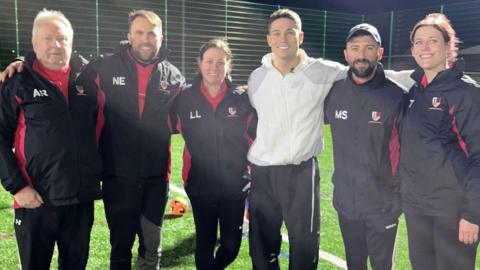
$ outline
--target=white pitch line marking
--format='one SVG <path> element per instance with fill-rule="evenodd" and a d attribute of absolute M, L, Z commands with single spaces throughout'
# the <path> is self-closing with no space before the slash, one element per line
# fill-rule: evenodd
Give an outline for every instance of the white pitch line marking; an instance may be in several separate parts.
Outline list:
<path fill-rule="evenodd" d="M 343 269 L 347 269 L 346 261 L 336 256 L 325 251 L 319 250 L 319 258 L 320 258 L 333 264 Z M 187 195 L 184 189 L 176 186 L 172 184 L 170 184 L 170 190 L 171 190 L 182 195 L 187 196 Z M 287 235 L 283 234 L 282 235 L 282 241 L 287 243 L 289 242 L 288 237 Z"/>

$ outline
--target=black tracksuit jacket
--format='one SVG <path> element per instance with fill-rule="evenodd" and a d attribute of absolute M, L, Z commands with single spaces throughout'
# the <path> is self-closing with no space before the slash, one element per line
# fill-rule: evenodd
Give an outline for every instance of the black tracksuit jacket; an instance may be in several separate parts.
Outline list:
<path fill-rule="evenodd" d="M 155 64 L 147 86 L 144 109 L 142 117 L 139 116 L 137 83 L 138 79 L 135 60 L 129 55 L 130 45 L 124 45 L 114 54 L 91 65 L 98 73 L 97 82 L 106 95 L 105 118 L 105 126 L 101 137 L 100 148 L 103 159 L 105 177 L 117 177 L 131 181 L 135 184 L 141 184 L 149 179 L 168 178 L 170 173 L 170 140 L 172 131 L 168 119 L 171 106 L 174 98 L 184 86 L 185 80 L 178 69 L 166 60 L 168 50 L 161 49 L 155 60 Z"/>
<path fill-rule="evenodd" d="M 401 125 L 401 157 L 399 175 L 402 180 L 402 192 L 403 208 L 406 213 L 445 217 L 461 217 L 480 225 L 480 88 L 472 79 L 463 75 L 464 65 L 463 60 L 458 60 L 455 67 L 440 72 L 424 90 L 420 83 L 424 73 L 422 69 L 417 69 L 411 76 L 417 83 L 410 91 L 409 96 L 410 102 L 407 107 Z"/>
<path fill-rule="evenodd" d="M 330 123 L 333 142 L 333 149 L 335 170 L 333 175 L 334 191 L 333 203 L 339 213 L 352 219 L 362 219 L 384 217 L 397 218 L 401 212 L 399 193 L 400 189 L 398 181 L 394 176 L 398 165 L 398 120 L 404 101 L 403 91 L 396 85 L 384 77 L 383 68 L 379 65 L 373 78 L 364 84 L 358 85 L 353 82 L 351 70 L 347 78 L 334 84 L 325 102 L 325 111 L 326 123 Z"/>
<path fill-rule="evenodd" d="M 215 111 L 200 90 L 201 77 L 197 76 L 192 86 L 181 92 L 175 102 L 173 112 L 177 119 L 179 128 L 186 144 L 184 155 L 184 178 L 185 188 L 190 198 L 206 201 L 222 199 L 237 199 L 247 196 L 244 188 L 248 181 L 244 176 L 248 162 L 246 157 L 250 144 L 255 133 L 256 119 L 254 111 L 249 102 L 247 93 L 242 89 L 233 87 L 228 81 L 228 91 Z"/>
<path fill-rule="evenodd" d="M 54 206 L 69 205 L 100 198 L 100 176 L 102 168 L 97 146 L 97 126 L 104 120 L 98 118 L 100 103 L 97 90 L 84 88 L 81 81 L 83 77 L 78 77 L 80 70 L 87 61 L 72 55 L 69 83 L 68 105 L 60 89 L 31 69 L 35 55 L 27 56 L 23 72 L 17 73 L 0 87 L 0 177 L 6 190 L 14 194 L 27 185 L 31 185 L 42 197 L 45 202 Z M 16 151 L 12 152 L 14 146 Z"/>

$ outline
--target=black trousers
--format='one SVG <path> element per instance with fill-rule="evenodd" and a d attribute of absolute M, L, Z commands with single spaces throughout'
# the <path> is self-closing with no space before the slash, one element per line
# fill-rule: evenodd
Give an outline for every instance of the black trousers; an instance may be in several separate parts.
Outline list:
<path fill-rule="evenodd" d="M 318 262 L 320 221 L 319 204 L 319 174 L 317 160 L 313 158 L 298 165 L 272 166 L 252 166 L 252 185 L 249 199 L 250 215 L 250 253 L 254 269 L 262 270 L 267 269 L 279 269 L 278 257 L 281 245 L 281 226 L 284 221 L 288 231 L 289 245 L 289 269 L 300 270 L 316 269 Z"/>
<path fill-rule="evenodd" d="M 344 244 L 348 269 L 353 270 L 367 270 L 367 260 L 369 257 L 371 266 L 373 270 L 391 270 L 393 262 L 395 249 L 395 245 L 398 223 L 398 218 L 353 219 L 347 217 L 339 214 L 338 217 Z"/>
<path fill-rule="evenodd" d="M 412 214 L 405 214 L 407 226 L 410 262 L 413 270 L 475 270 L 476 251 L 478 246 L 478 240 L 475 244 L 469 245 L 462 243 L 458 240 L 459 224 L 460 218 L 437 217 Z"/>
<path fill-rule="evenodd" d="M 106 216 L 110 232 L 110 242 L 111 246 L 110 263 L 110 269 L 115 270 L 131 269 L 132 248 L 137 234 L 139 238 L 139 243 L 137 265 L 137 269 L 156 269 L 160 262 L 161 242 L 161 229 L 167 199 L 168 189 L 168 182 L 163 179 L 158 179 L 154 182 L 150 182 L 143 184 L 132 185 L 125 182 L 126 179 L 110 178 L 104 181 L 102 188 Z"/>
<path fill-rule="evenodd" d="M 245 199 L 229 200 L 221 200 L 213 202 L 196 201 L 195 198 L 190 198 L 193 210 L 195 224 L 196 234 L 195 263 L 198 270 L 218 270 L 226 268 L 237 257 L 241 244 L 243 219 L 245 207 Z M 216 250 L 217 236 L 218 226 L 220 230 L 219 244 Z"/>
<path fill-rule="evenodd" d="M 85 269 L 87 264 L 89 249 L 90 234 L 94 218 L 94 209 L 93 202 L 63 206 L 51 206 L 45 205 L 39 208 L 33 209 L 16 209 L 14 225 L 20 258 L 21 270 L 49 270 L 54 248 L 56 243 L 58 247 L 58 269 L 65 270 L 76 270 Z"/>

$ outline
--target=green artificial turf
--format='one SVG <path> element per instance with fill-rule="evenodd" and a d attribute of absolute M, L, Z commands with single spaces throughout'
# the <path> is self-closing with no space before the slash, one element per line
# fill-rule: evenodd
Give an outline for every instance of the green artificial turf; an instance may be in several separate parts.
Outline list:
<path fill-rule="evenodd" d="M 161 268 L 182 270 L 195 269 L 193 253 L 195 244 L 193 215 L 189 212 L 181 218 L 173 218 L 167 215 L 163 227 L 163 246 Z M 339 230 L 336 213 L 332 206 L 332 189 L 331 178 L 333 170 L 330 133 L 329 128 L 325 127 L 325 135 L 326 150 L 319 157 L 321 176 L 320 196 L 321 200 L 321 242 L 320 246 L 322 250 L 344 259 L 343 244 Z M 0 195 L 0 270 L 18 269 L 18 260 L 17 251 L 13 229 L 13 212 L 11 206 L 11 196 L 2 189 Z M 109 235 L 108 228 L 105 218 L 102 201 L 96 201 L 95 206 L 95 221 L 91 236 L 90 255 L 87 269 L 94 270 L 103 270 L 108 269 L 109 253 Z M 174 135 L 172 141 L 172 164 L 173 174 L 171 184 L 182 187 L 181 173 L 183 141 L 179 135 Z M 405 224 L 402 218 L 397 240 L 396 269 L 404 270 L 411 269 L 408 259 L 408 255 Z M 251 269 L 251 264 L 248 252 L 248 239 L 244 236 L 241 250 L 237 260 L 227 269 L 232 270 L 242 270 Z M 283 244 L 280 259 L 282 269 L 288 269 L 288 244 Z M 331 270 L 341 269 L 328 262 L 321 260 L 318 269 Z M 54 258 L 51 269 L 57 269 L 56 262 Z M 171 190 L 171 197 L 180 195 Z M 136 253 L 136 245 L 133 251 L 135 258 Z M 477 261 L 477 270 L 480 265 Z"/>

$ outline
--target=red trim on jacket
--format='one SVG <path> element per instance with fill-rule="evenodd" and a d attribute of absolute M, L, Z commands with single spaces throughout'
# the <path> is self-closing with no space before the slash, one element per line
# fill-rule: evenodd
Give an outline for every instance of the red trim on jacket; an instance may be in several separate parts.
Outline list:
<path fill-rule="evenodd" d="M 426 88 L 429 83 L 428 84 L 428 80 L 425 74 L 424 74 L 421 79 L 420 83 L 423 89 Z"/>
<path fill-rule="evenodd" d="M 19 165 L 22 175 L 27 182 L 29 187 L 33 187 L 32 181 L 26 170 L 25 144 L 26 125 L 25 120 L 24 110 L 21 108 L 18 116 L 17 127 L 15 134 L 15 139 L 14 143 L 15 151 L 15 155 L 18 161 Z M 22 99 L 18 97 L 15 97 L 16 101 L 19 105 L 23 103 Z M 14 199 L 14 208 L 17 209 L 22 208 Z"/>
<path fill-rule="evenodd" d="M 252 145 L 254 140 L 250 135 L 248 132 L 248 131 L 250 128 L 251 127 L 254 116 L 254 114 L 253 112 L 249 114 L 247 118 L 247 127 L 245 131 L 244 136 L 247 141 L 248 145 L 250 146 Z"/>
<path fill-rule="evenodd" d="M 214 97 L 212 97 L 208 91 L 207 87 L 204 85 L 203 80 L 200 85 L 200 91 L 210 104 L 215 111 L 218 106 L 218 105 L 223 99 L 226 95 L 228 87 L 226 81 L 223 81 L 222 85 L 221 86 L 220 91 L 218 95 Z"/>
<path fill-rule="evenodd" d="M 154 65 L 157 61 L 147 64 L 144 66 L 138 62 L 132 54 L 130 50 L 127 50 L 127 53 L 130 59 L 135 63 L 137 71 L 137 80 L 138 102 L 138 109 L 139 117 L 141 118 L 143 114 L 145 102 L 146 100 L 147 90 L 149 82 L 150 77 L 153 71 Z"/>
<path fill-rule="evenodd" d="M 456 135 L 457 137 L 458 143 L 460 147 L 465 154 L 466 157 L 470 156 L 469 155 L 466 144 L 461 135 L 458 128 L 455 111 L 455 106 L 453 106 L 449 109 L 449 113 L 452 117 L 452 129 Z"/>
<path fill-rule="evenodd" d="M 400 147 L 399 134 L 398 130 L 397 125 L 398 118 L 396 116 L 393 121 L 393 127 L 389 143 L 390 160 L 392 175 L 394 176 L 397 174 L 400 156 Z"/>
<path fill-rule="evenodd" d="M 95 82 L 98 86 L 97 97 L 97 106 L 98 114 L 97 112 L 96 131 L 96 137 L 97 147 L 99 146 L 99 142 L 101 133 L 103 129 L 105 122 L 104 110 L 105 106 L 105 95 L 104 91 L 100 87 L 100 78 L 98 74 L 95 80 Z"/>
<path fill-rule="evenodd" d="M 191 156 L 187 146 L 185 144 L 182 158 L 183 162 L 182 171 L 182 177 L 184 185 L 185 186 L 186 186 L 188 179 L 189 172 L 191 168 Z M 176 130 L 183 136 L 181 122 L 180 118 L 177 114 Z"/>
<path fill-rule="evenodd" d="M 72 67 L 68 66 L 63 68 L 59 71 L 52 70 L 47 68 L 41 64 L 38 60 L 35 60 L 32 65 L 32 69 L 46 79 L 50 81 L 50 82 L 58 87 L 65 98 L 66 103 L 68 104 L 68 98 L 69 80 L 71 68 Z"/>
<path fill-rule="evenodd" d="M 139 117 L 142 117 L 144 109 L 145 101 L 146 101 L 147 89 L 149 81 L 149 79 L 152 73 L 154 65 L 153 63 L 145 66 L 143 66 L 137 62 L 136 63 L 135 61 L 137 70 L 138 78 L 137 87 L 138 85 L 138 101 Z"/>
<path fill-rule="evenodd" d="M 185 187 L 188 183 L 188 178 L 191 167 L 191 155 L 189 151 L 187 146 L 185 144 L 182 160 L 183 158 L 182 176 L 184 184 Z"/>

